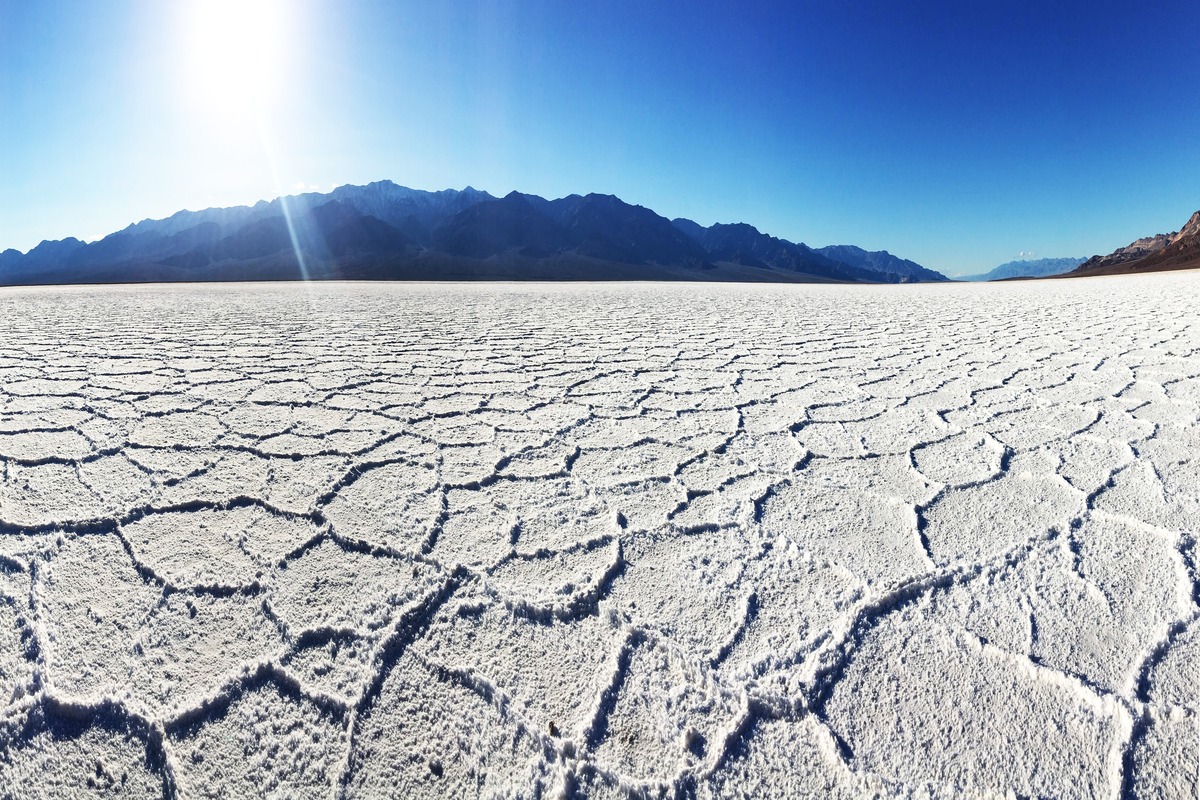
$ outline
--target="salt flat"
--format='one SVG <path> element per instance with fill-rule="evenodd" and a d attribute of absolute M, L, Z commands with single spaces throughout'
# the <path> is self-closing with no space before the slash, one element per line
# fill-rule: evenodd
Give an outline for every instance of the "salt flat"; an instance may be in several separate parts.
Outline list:
<path fill-rule="evenodd" d="M 1200 324 L 1200 273 L 983 286 L 453 285 L 350 284 L 0 289 L 0 796 L 48 797 L 869 796 L 1196 797 L 1200 753 Z"/>

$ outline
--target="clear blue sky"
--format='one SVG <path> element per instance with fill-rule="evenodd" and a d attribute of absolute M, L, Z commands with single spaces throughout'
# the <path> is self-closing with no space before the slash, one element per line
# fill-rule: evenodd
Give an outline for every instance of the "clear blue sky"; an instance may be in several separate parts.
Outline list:
<path fill-rule="evenodd" d="M 388 179 L 420 189 L 473 186 L 501 195 L 513 189 L 549 196 L 598 191 L 702 223 L 746 221 L 772 234 L 817 246 L 842 242 L 888 250 L 948 273 L 980 271 L 1020 255 L 1081 256 L 1110 251 L 1136 237 L 1178 228 L 1200 204 L 1200 2 L 1179 2 L 830 2 L 762 3 L 537 2 L 265 1 L 254 17 L 200 2 L 0 0 L 0 246 L 26 250 L 45 238 L 97 238 L 142 218 L 166 216 L 179 209 L 248 203 L 305 188 Z"/>

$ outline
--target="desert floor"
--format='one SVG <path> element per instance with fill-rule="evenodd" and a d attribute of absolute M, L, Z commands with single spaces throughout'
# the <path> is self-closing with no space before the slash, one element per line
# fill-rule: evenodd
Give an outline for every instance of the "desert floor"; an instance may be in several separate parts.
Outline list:
<path fill-rule="evenodd" d="M 1200 752 L 1200 272 L 1000 285 L 859 286 L 266 284 L 0 289 L 0 796 L 337 797 L 905 796 L 1196 797 Z"/>

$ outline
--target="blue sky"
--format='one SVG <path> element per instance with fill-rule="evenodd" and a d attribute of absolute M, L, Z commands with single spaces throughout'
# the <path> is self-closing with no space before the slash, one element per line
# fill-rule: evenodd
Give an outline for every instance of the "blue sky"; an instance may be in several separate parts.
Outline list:
<path fill-rule="evenodd" d="M 296 190 L 384 179 L 421 189 L 473 186 L 502 195 L 513 189 L 549 196 L 599 191 L 703 224 L 745 221 L 775 235 L 816 246 L 843 243 L 887 250 L 951 274 L 983 270 L 1024 253 L 1050 257 L 1105 253 L 1142 235 L 1177 229 L 1200 204 L 1199 3 L 1127 3 L 914 2 L 676 3 L 618 2 L 355 2 L 263 0 L 249 17 L 235 4 L 0 0 L 0 246 L 26 250 L 43 239 L 99 237 L 135 221 L 189 208 L 248 203 Z"/>

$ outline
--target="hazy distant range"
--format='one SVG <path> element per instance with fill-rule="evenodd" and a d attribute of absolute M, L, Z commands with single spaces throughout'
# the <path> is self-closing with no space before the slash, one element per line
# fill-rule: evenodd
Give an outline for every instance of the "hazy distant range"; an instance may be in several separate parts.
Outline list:
<path fill-rule="evenodd" d="M 383 181 L 361 186 L 342 186 L 327 194 L 309 193 L 240 207 L 178 212 L 165 220 L 144 220 L 89 244 L 73 238 L 44 242 L 24 254 L 12 249 L 0 253 L 0 285 L 172 281 L 326 279 L 441 280 L 671 280 L 894 283 L 948 280 L 943 274 L 883 251 L 870 252 L 848 244 L 816 248 L 767 235 L 748 224 L 716 224 L 705 228 L 688 219 L 670 219 L 607 194 L 572 195 L 555 200 L 514 192 L 500 198 L 472 188 L 426 192 Z"/>
<path fill-rule="evenodd" d="M 1033 260 L 1023 260 L 1011 261 L 1000 265 L 985 273 L 958 277 L 957 280 L 970 281 L 981 281 L 1000 280 L 1021 277 L 1046 277 L 1068 273 L 1086 261 L 1085 257 L 1078 258 L 1045 258 Z"/>

